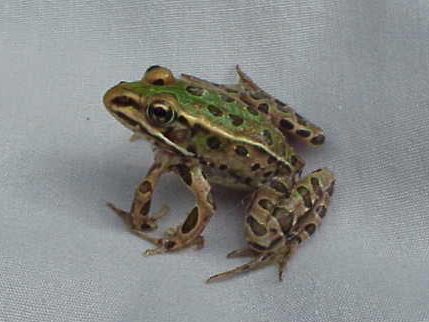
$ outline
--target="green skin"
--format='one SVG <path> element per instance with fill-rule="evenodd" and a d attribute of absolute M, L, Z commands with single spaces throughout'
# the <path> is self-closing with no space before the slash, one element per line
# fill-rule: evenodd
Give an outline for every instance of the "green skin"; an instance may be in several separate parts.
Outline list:
<path fill-rule="evenodd" d="M 237 67 L 240 81 L 236 86 L 219 85 L 187 75 L 182 75 L 182 79 L 175 79 L 168 69 L 157 66 L 148 69 L 141 81 L 120 83 L 106 92 L 103 100 L 106 107 L 116 119 L 134 132 L 134 137 L 143 137 L 153 143 L 155 148 L 155 162 L 136 190 L 133 203 L 129 212 L 117 208 L 109 202 L 110 207 L 128 222 L 133 233 L 155 244 L 157 248 L 146 251 L 146 255 L 175 251 L 191 245 L 203 247 L 202 233 L 211 216 L 215 213 L 215 206 L 211 192 L 211 184 L 218 184 L 234 188 L 252 190 L 253 194 L 245 216 L 245 234 L 249 246 L 231 253 L 227 257 L 248 256 L 254 257 L 249 263 L 223 273 L 212 276 L 208 281 L 220 279 L 271 264 L 278 264 L 280 280 L 285 266 L 299 244 L 310 236 L 321 223 L 333 191 L 334 181 L 332 173 L 326 169 L 319 169 L 300 179 L 304 162 L 293 150 L 287 139 L 291 136 L 310 146 L 320 145 L 325 141 L 322 130 L 298 114 L 290 107 L 272 97 L 261 89 Z M 157 228 L 156 222 L 164 213 L 150 215 L 150 204 L 154 190 L 161 175 L 171 171 L 177 173 L 188 188 L 194 193 L 196 205 L 181 225 L 168 229 L 160 239 L 143 232 Z"/>

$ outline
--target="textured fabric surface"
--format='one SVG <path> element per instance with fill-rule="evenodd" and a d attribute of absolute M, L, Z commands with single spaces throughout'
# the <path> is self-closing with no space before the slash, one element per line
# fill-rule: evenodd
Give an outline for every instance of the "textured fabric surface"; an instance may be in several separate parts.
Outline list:
<path fill-rule="evenodd" d="M 429 2 L 400 0 L 352 1 L 313 0 L 299 1 L 58 1 L 0 1 L 0 321 L 413 321 L 429 321 L 429 241 L 428 184 L 429 130 Z M 148 66 L 156 64 L 218 82 L 235 83 L 234 67 L 237 63 L 264 89 L 295 107 L 298 111 L 325 129 L 328 140 L 320 149 L 298 149 L 307 162 L 306 173 L 324 165 L 336 172 L 337 188 L 323 225 L 290 261 L 283 284 L 278 282 L 274 266 L 219 283 L 204 285 L 204 278 L 243 263 L 245 259 L 226 259 L 224 254 L 245 244 L 242 230 L 243 194 L 215 189 L 218 212 L 205 231 L 206 248 L 147 258 L 140 254 L 152 245 L 129 234 L 120 219 L 105 207 L 106 200 L 126 209 L 130 205 L 134 188 L 151 164 L 152 151 L 146 142 L 128 143 L 130 133 L 110 116 L 100 102 L 105 90 L 120 80 L 137 80 Z M 165 176 L 155 196 L 154 209 L 167 201 L 173 213 L 162 221 L 162 229 L 180 222 L 193 204 L 192 196 L 175 176 Z"/>

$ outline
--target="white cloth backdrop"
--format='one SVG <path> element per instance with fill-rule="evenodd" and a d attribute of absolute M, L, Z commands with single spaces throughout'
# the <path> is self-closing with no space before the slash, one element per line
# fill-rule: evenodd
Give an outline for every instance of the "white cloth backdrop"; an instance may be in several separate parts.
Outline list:
<path fill-rule="evenodd" d="M 429 321 L 429 212 L 428 126 L 429 110 L 429 2 L 400 0 L 352 1 L 315 0 L 297 1 L 41 1 L 2 1 L 0 5 L 0 321 L 335 321 Z M 126 209 L 130 205 L 134 188 L 151 164 L 152 152 L 145 142 L 128 143 L 130 133 L 106 113 L 100 101 L 105 90 L 120 80 L 138 80 L 147 67 L 156 64 L 218 82 L 235 83 L 234 65 L 238 63 L 263 88 L 288 103 L 325 129 L 328 141 L 321 149 L 298 149 L 307 161 L 307 172 L 323 166 L 331 168 L 337 176 L 337 190 L 321 229 L 304 245 L 289 264 L 283 284 L 278 282 L 275 266 L 210 286 L 202 283 L 206 277 L 243 263 L 245 259 L 227 260 L 224 254 L 245 244 L 242 231 L 243 194 L 215 188 L 218 211 L 206 230 L 206 248 L 147 258 L 140 254 L 152 245 L 128 233 L 121 220 L 105 207 L 106 200 Z M 162 221 L 162 228 L 181 222 L 194 203 L 191 195 L 175 176 L 165 176 L 155 196 L 154 208 L 167 201 L 173 213 Z"/>

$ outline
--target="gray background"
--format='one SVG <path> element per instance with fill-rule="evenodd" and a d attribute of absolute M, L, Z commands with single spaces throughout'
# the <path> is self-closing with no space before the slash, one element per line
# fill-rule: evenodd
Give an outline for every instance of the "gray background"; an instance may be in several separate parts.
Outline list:
<path fill-rule="evenodd" d="M 2 0 L 0 6 L 0 321 L 423 321 L 429 321 L 428 183 L 429 51 L 429 1 L 398 1 L 195 1 L 20 1 Z M 216 188 L 215 197 L 220 208 L 205 232 L 206 248 L 199 251 L 186 250 L 179 253 L 143 258 L 141 252 L 152 246 L 128 233 L 120 219 L 103 205 L 109 200 L 126 209 L 131 204 L 133 189 L 150 166 L 153 153 L 145 142 L 128 143 L 130 133 L 108 115 L 100 101 L 105 90 L 120 80 L 138 80 L 146 68 L 156 63 L 170 67 L 176 74 L 183 72 L 219 82 L 235 82 L 234 67 L 237 63 L 264 88 L 324 128 L 329 141 L 319 149 L 299 149 L 307 162 L 306 172 L 324 166 L 331 168 L 337 176 L 337 189 L 322 228 L 304 245 L 290 263 L 284 283 L 279 283 L 275 266 L 220 283 L 206 285 L 201 282 L 210 275 L 244 263 L 244 259 L 227 260 L 224 254 L 245 244 L 242 234 L 243 194 Z M 175 176 L 164 177 L 155 198 L 155 209 L 165 202 L 172 206 L 172 215 L 162 221 L 162 228 L 178 223 L 193 204 L 192 196 Z"/>

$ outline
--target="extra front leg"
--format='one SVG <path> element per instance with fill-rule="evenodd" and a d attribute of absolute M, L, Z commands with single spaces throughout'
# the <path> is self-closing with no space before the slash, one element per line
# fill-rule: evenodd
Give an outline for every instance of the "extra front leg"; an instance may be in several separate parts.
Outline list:
<path fill-rule="evenodd" d="M 157 246 L 155 249 L 147 250 L 144 255 L 151 255 L 170 251 L 174 251 L 189 246 L 193 245 L 199 248 L 203 247 L 203 238 L 201 235 L 211 216 L 214 214 L 215 208 L 211 192 L 211 188 L 202 171 L 199 165 L 190 165 L 180 164 L 173 167 L 173 171 L 179 174 L 182 180 L 193 193 L 196 201 L 196 205 L 188 215 L 183 223 L 177 227 L 168 229 L 160 239 L 135 230 L 135 234 L 151 242 Z"/>
<path fill-rule="evenodd" d="M 143 181 L 137 187 L 135 191 L 133 203 L 129 212 L 123 210 L 116 207 L 111 202 L 106 204 L 125 220 L 129 224 L 131 229 L 139 231 L 150 230 L 154 230 L 157 228 L 156 221 L 168 212 L 168 207 L 164 206 L 158 213 L 152 216 L 149 214 L 151 203 L 152 195 L 161 175 L 169 170 L 168 169 L 172 161 L 170 156 L 160 152 L 155 157 L 154 163 L 146 175 Z"/>

